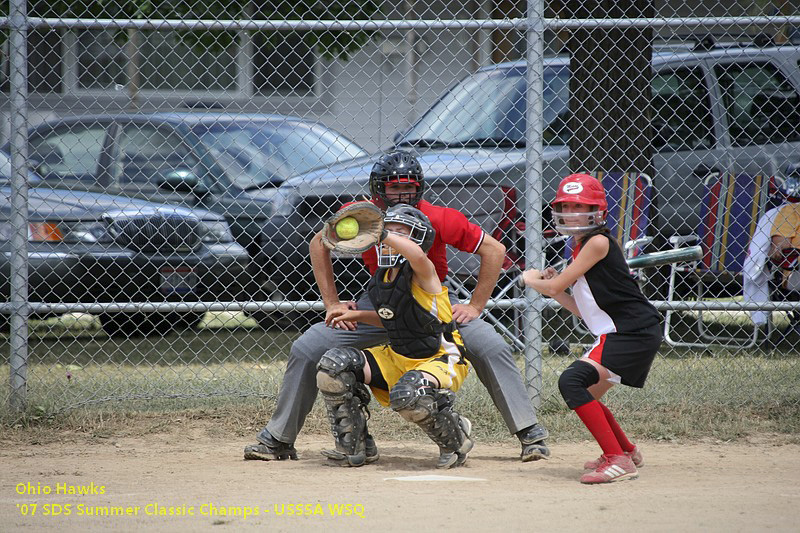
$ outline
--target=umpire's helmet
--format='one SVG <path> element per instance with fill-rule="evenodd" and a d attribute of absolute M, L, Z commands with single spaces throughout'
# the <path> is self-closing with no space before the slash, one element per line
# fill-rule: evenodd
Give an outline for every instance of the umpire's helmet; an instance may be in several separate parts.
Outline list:
<path fill-rule="evenodd" d="M 383 154 L 374 164 L 370 174 L 370 191 L 373 196 L 378 198 L 388 207 L 398 204 L 408 204 L 415 207 L 423 197 L 425 186 L 422 168 L 416 157 L 409 152 L 398 150 Z M 412 183 L 416 185 L 416 193 L 402 194 L 399 198 L 389 199 L 386 194 L 386 183 Z"/>
<path fill-rule="evenodd" d="M 410 228 L 409 239 L 416 243 L 427 253 L 433 245 L 436 233 L 428 217 L 418 209 L 406 204 L 397 204 L 389 208 L 384 218 L 384 224 L 395 223 L 402 224 Z M 390 247 L 380 243 L 377 248 L 379 267 L 394 267 L 405 259 Z"/>

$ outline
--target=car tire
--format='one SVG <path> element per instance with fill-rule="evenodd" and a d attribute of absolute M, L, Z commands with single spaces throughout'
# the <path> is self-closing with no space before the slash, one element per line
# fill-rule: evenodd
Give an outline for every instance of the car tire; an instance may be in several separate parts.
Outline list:
<path fill-rule="evenodd" d="M 138 337 L 168 333 L 172 331 L 178 331 L 198 327 L 204 316 L 205 312 L 195 312 L 183 313 L 174 312 L 161 314 L 147 313 L 105 313 L 100 316 L 101 323 L 103 331 L 110 337 Z"/>

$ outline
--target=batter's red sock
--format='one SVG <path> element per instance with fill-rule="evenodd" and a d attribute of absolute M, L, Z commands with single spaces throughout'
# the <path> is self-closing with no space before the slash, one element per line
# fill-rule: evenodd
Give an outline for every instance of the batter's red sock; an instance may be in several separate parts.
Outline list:
<path fill-rule="evenodd" d="M 598 401 L 598 403 L 602 409 L 606 419 L 623 451 L 627 452 L 631 452 L 635 449 L 635 445 L 631 443 L 607 406 Z"/>
<path fill-rule="evenodd" d="M 604 454 L 609 455 L 622 455 L 623 451 L 602 409 L 600 402 L 594 400 L 575 409 L 576 413 L 584 424 L 589 430 L 602 449 Z"/>

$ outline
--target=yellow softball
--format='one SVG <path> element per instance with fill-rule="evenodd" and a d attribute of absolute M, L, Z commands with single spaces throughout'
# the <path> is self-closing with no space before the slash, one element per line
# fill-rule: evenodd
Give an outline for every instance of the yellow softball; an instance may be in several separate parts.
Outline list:
<path fill-rule="evenodd" d="M 339 238 L 343 240 L 348 240 L 357 236 L 359 231 L 359 225 L 357 220 L 352 217 L 345 217 L 336 224 L 335 229 Z"/>

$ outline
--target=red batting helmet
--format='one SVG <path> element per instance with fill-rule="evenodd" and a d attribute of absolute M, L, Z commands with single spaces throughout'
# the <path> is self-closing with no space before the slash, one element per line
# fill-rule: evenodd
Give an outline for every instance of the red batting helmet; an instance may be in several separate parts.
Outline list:
<path fill-rule="evenodd" d="M 559 185 L 556 197 L 552 204 L 553 205 L 566 202 L 572 202 L 598 206 L 600 210 L 606 211 L 608 206 L 604 189 L 601 183 L 595 178 L 588 174 L 576 173 L 568 176 L 562 179 Z"/>
<path fill-rule="evenodd" d="M 575 235 L 583 233 L 604 225 L 607 214 L 608 206 L 604 189 L 601 183 L 595 178 L 588 174 L 576 173 L 566 177 L 560 182 L 555 199 L 552 203 L 552 212 L 557 232 L 566 235 Z M 597 210 L 587 213 L 562 213 L 559 204 L 568 202 L 595 206 Z"/>

